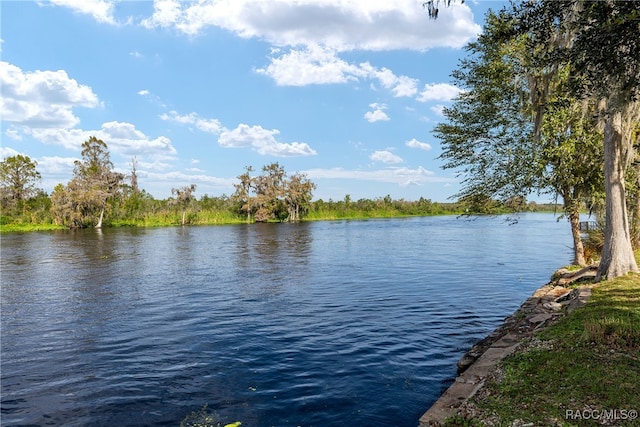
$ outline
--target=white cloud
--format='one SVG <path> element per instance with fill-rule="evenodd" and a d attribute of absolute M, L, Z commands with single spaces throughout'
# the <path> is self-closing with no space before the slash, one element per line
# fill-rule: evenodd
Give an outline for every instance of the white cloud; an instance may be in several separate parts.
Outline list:
<path fill-rule="evenodd" d="M 270 64 L 263 68 L 256 69 L 257 73 L 266 75 L 271 78 L 280 86 L 303 86 L 315 84 L 338 84 L 366 79 L 376 82 L 384 88 L 391 91 L 395 97 L 411 97 L 417 93 L 418 80 L 405 76 L 397 76 L 390 70 L 386 68 L 379 69 L 366 62 L 357 65 L 349 63 L 338 57 L 335 50 L 311 44 L 303 49 L 291 49 L 285 53 L 278 49 L 274 49 L 270 58 Z"/>
<path fill-rule="evenodd" d="M 378 69 L 367 63 L 360 64 L 361 73 L 371 79 L 376 79 L 384 88 L 392 91 L 395 97 L 413 97 L 417 92 L 418 80 L 407 76 L 397 76 L 390 70 L 386 68 Z"/>
<path fill-rule="evenodd" d="M 0 61 L 0 85 L 2 89 L 2 96 L 0 100 L 0 113 L 3 121 L 30 127 L 73 127 L 81 121 L 74 115 L 72 110 L 76 107 L 96 108 L 99 104 L 98 97 L 89 86 L 82 85 L 68 76 L 64 70 L 23 72 L 21 68 L 4 61 Z"/>
<path fill-rule="evenodd" d="M 69 8 L 78 13 L 90 15 L 98 22 L 107 24 L 116 25 L 117 23 L 113 15 L 114 9 L 114 1 L 104 0 L 49 0 L 50 3 L 55 5 Z"/>
<path fill-rule="evenodd" d="M 418 140 L 414 138 L 404 143 L 407 147 L 419 149 L 427 151 L 431 150 L 432 148 L 430 144 L 418 141 Z"/>
<path fill-rule="evenodd" d="M 450 101 L 460 94 L 461 90 L 457 87 L 446 83 L 436 83 L 432 84 L 426 84 L 422 92 L 418 95 L 417 100 L 421 102 L 436 101 Z"/>
<path fill-rule="evenodd" d="M 5 135 L 11 139 L 18 141 L 22 140 L 22 136 L 18 130 L 14 129 L 8 129 L 5 131 Z"/>
<path fill-rule="evenodd" d="M 298 142 L 284 143 L 276 141 L 276 137 L 280 132 L 274 129 L 271 130 L 265 129 L 260 126 L 249 126 L 245 124 L 241 124 L 233 130 L 224 130 L 219 137 L 218 142 L 222 147 L 233 148 L 251 148 L 263 155 L 270 155 L 278 157 L 306 156 L 318 154 L 308 144 Z"/>
<path fill-rule="evenodd" d="M 370 160 L 377 162 L 381 162 L 387 164 L 395 164 L 402 163 L 404 160 L 400 157 L 387 150 L 380 150 L 376 151 L 369 156 Z"/>
<path fill-rule="evenodd" d="M 219 134 L 223 129 L 219 120 L 215 119 L 203 119 L 198 114 L 193 112 L 186 115 L 181 115 L 174 111 L 170 111 L 169 114 L 164 113 L 159 116 L 163 120 L 176 122 L 182 124 L 192 124 L 196 126 L 196 128 L 204 132 L 215 134 Z"/>
<path fill-rule="evenodd" d="M 143 89 L 139 91 L 138 90 L 137 94 L 143 97 L 153 104 L 154 104 L 161 108 L 166 108 L 166 104 L 156 95 L 151 93 L 148 89 Z"/>
<path fill-rule="evenodd" d="M 421 2 L 410 0 L 377 1 L 365 0 L 338 1 L 332 0 L 201 0 L 197 2 L 180 2 L 176 0 L 154 0 L 154 14 L 140 23 L 147 28 L 172 28 L 189 35 L 197 35 L 209 26 L 224 28 L 244 38 L 259 38 L 278 46 L 322 45 L 340 51 L 359 49 L 371 50 L 411 49 L 421 51 L 437 47 L 461 48 L 482 30 L 473 20 L 473 15 L 467 5 L 455 4 L 448 8 L 441 8 L 439 21 L 430 21 L 421 6 Z"/>
<path fill-rule="evenodd" d="M 430 110 L 436 114 L 436 115 L 444 117 L 443 111 L 445 107 L 446 106 L 439 104 L 436 105 L 431 107 L 430 106 Z"/>
<path fill-rule="evenodd" d="M 128 54 L 131 56 L 138 59 L 143 58 L 144 58 L 144 55 L 141 53 L 137 51 L 132 51 Z"/>
<path fill-rule="evenodd" d="M 222 178 L 201 174 L 187 174 L 177 171 L 166 173 L 161 173 L 142 171 L 141 176 L 151 181 L 158 182 L 170 182 L 174 188 L 183 185 L 187 185 L 192 183 L 199 184 L 208 184 L 220 187 L 229 188 L 233 188 L 233 184 L 237 180 L 228 178 Z"/>
<path fill-rule="evenodd" d="M 43 175 L 64 176 L 69 175 L 74 168 L 74 162 L 79 159 L 71 157 L 48 156 L 44 156 L 38 160 L 38 169 Z"/>
<path fill-rule="evenodd" d="M 374 111 L 369 111 L 364 114 L 364 118 L 371 123 L 379 121 L 389 121 L 390 119 L 388 115 L 383 111 L 387 108 L 386 104 L 373 103 L 369 105 Z"/>
<path fill-rule="evenodd" d="M 169 27 L 174 25 L 179 26 L 178 21 L 186 19 L 182 17 L 183 13 L 181 9 L 181 6 L 178 1 L 172 0 L 154 0 L 154 12 L 152 16 L 142 21 L 141 24 L 147 28 L 160 27 Z"/>
<path fill-rule="evenodd" d="M 176 151 L 169 138 L 162 136 L 152 139 L 147 136 L 130 123 L 113 121 L 104 123 L 100 130 L 64 129 L 31 129 L 27 132 L 42 143 L 59 145 L 71 150 L 79 150 L 83 142 L 93 136 L 106 142 L 110 152 L 125 156 L 148 156 L 159 159 L 166 159 L 175 157 Z"/>
<path fill-rule="evenodd" d="M 401 167 L 389 168 L 374 170 L 349 170 L 341 168 L 325 169 L 311 169 L 304 172 L 312 179 L 344 179 L 370 181 L 389 183 L 394 183 L 402 186 L 415 185 L 420 185 L 425 183 L 440 182 L 454 182 L 452 178 L 437 177 L 434 173 L 420 166 L 416 168 Z"/>
<path fill-rule="evenodd" d="M 171 165 L 171 164 L 157 160 L 152 162 L 138 161 L 138 165 L 141 169 L 148 170 L 154 170 L 161 171 L 169 169 L 174 166 Z"/>
<path fill-rule="evenodd" d="M 271 63 L 265 68 L 256 69 L 257 73 L 266 75 L 273 79 L 279 86 L 303 86 L 315 84 L 334 84 L 357 80 L 357 76 L 362 74 L 356 66 L 349 64 L 336 56 L 336 52 L 316 45 L 312 45 L 303 50 L 292 50 L 278 57 L 270 57 Z M 277 48 L 273 53 L 281 53 Z"/>

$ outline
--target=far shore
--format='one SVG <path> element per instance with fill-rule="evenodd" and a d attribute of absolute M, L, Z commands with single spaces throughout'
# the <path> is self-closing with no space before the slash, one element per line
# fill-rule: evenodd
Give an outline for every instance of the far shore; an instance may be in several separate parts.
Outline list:
<path fill-rule="evenodd" d="M 315 213 L 304 218 L 300 222 L 332 221 L 347 220 L 359 220 L 420 217 L 445 216 L 495 216 L 513 214 L 508 212 L 502 212 L 487 214 L 471 214 L 463 212 L 439 212 L 431 214 L 419 214 L 415 215 L 382 213 L 377 215 L 365 212 L 350 211 L 345 213 L 333 212 L 322 214 Z M 102 229 L 123 228 L 147 228 L 170 227 L 181 227 L 178 217 L 162 221 L 153 220 L 149 221 L 140 220 L 136 221 L 114 221 L 104 225 Z M 11 223 L 7 224 L 0 224 L 0 233 L 70 230 L 66 226 L 48 223 Z M 245 218 L 235 218 L 227 216 L 221 217 L 214 217 L 204 214 L 202 219 L 196 218 L 184 226 L 203 226 L 224 225 L 255 224 L 254 220 L 248 223 Z M 558 210 L 540 210 L 535 213 L 551 213 L 558 214 Z M 271 221 L 268 223 L 282 223 L 282 221 Z M 531 212 L 519 212 L 514 215 L 529 213 Z"/>

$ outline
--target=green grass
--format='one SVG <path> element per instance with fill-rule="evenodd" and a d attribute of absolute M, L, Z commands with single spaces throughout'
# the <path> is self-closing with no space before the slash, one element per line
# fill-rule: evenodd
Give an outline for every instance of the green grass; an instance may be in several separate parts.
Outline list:
<path fill-rule="evenodd" d="M 178 226 L 181 224 L 182 214 L 179 212 L 175 213 L 160 213 L 156 214 L 150 213 L 139 217 L 122 220 L 114 220 L 109 223 L 109 226 L 118 227 L 155 227 Z M 212 225 L 235 224 L 246 222 L 245 219 L 226 211 L 216 211 L 205 210 L 197 212 L 187 212 L 186 219 L 187 225 Z"/>
<path fill-rule="evenodd" d="M 59 230 L 68 228 L 63 226 L 52 224 L 42 224 L 20 223 L 13 224 L 0 224 L 0 233 L 19 232 L 44 231 Z"/>
<path fill-rule="evenodd" d="M 484 420 L 490 417 L 498 420 L 496 425 L 508 425 L 516 420 L 521 420 L 532 425 L 570 425 L 589 426 L 602 425 L 600 419 L 578 419 L 575 414 L 576 410 L 588 415 L 595 413 L 589 411 L 618 410 L 631 410 L 640 411 L 640 274 L 632 274 L 595 285 L 587 305 L 575 311 L 537 335 L 546 345 L 519 352 L 505 359 L 501 365 L 502 377 L 487 384 L 486 393 L 475 399 L 474 404 L 482 411 Z M 615 425 L 640 426 L 640 420 L 619 419 Z"/>

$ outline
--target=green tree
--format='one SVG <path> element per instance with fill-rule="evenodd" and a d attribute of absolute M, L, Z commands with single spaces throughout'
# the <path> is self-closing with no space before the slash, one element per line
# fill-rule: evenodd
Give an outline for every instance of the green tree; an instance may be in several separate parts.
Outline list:
<path fill-rule="evenodd" d="M 236 190 L 232 197 L 240 206 L 240 211 L 246 213 L 247 222 L 251 223 L 251 217 L 254 207 L 254 202 L 252 194 L 255 182 L 251 175 L 253 169 L 251 166 L 247 166 L 244 173 L 237 177 L 239 181 L 237 184 L 233 184 Z"/>
<path fill-rule="evenodd" d="M 561 195 L 563 202 L 564 212 L 570 222 L 574 249 L 574 264 L 582 266 L 586 264 L 580 226 L 580 213 L 586 202 L 591 205 L 604 196 L 603 153 L 603 136 L 591 114 L 584 114 L 582 104 L 565 96 L 560 96 L 547 104 L 547 112 L 542 120 L 540 140 L 542 162 L 549 167 L 542 169 L 541 188 Z"/>
<path fill-rule="evenodd" d="M 196 188 L 196 184 L 191 184 L 191 185 L 178 188 L 172 188 L 171 193 L 176 197 L 175 202 L 182 210 L 182 214 L 181 225 L 184 226 L 186 222 L 186 213 L 187 209 L 191 203 L 194 199 L 193 193 L 195 192 Z"/>
<path fill-rule="evenodd" d="M 25 207 L 25 201 L 36 195 L 38 190 L 36 186 L 42 177 L 37 170 L 37 162 L 26 156 L 20 154 L 8 157 L 0 163 L 0 198 L 3 208 L 10 207 L 20 209 Z"/>
<path fill-rule="evenodd" d="M 313 190 L 315 190 L 316 186 L 305 174 L 297 173 L 292 175 L 286 183 L 285 194 L 285 200 L 288 210 L 288 217 L 289 221 L 299 221 L 303 214 L 307 212 L 312 198 Z"/>
<path fill-rule="evenodd" d="M 463 60 L 453 75 L 459 85 L 465 90 L 451 108 L 444 111 L 447 122 L 437 125 L 435 135 L 444 142 L 442 157 L 446 162 L 444 168 L 458 168 L 464 179 L 461 200 L 474 201 L 474 207 L 481 200 L 497 199 L 507 206 L 515 206 L 512 201 L 524 201 L 526 195 L 534 191 L 559 194 L 564 201 L 564 211 L 570 223 L 574 240 L 574 263 L 581 265 L 585 263 L 579 227 L 579 216 L 583 201 L 593 196 L 602 182 L 602 150 L 595 124 L 591 117 L 584 113 L 580 100 L 569 94 L 567 89 L 569 70 L 567 66 L 540 66 L 538 56 L 546 54 L 548 46 L 531 48 L 529 35 L 517 32 L 518 18 L 504 10 L 498 13 L 488 12 L 484 31 L 477 41 L 469 45 L 470 57 Z M 564 44 L 558 28 L 553 46 Z"/>
<path fill-rule="evenodd" d="M 553 69 L 563 65 L 571 67 L 571 81 L 573 94 L 591 102 L 596 108 L 596 112 L 604 127 L 604 169 L 606 204 L 605 209 L 605 240 L 597 278 L 613 278 L 638 269 L 632 248 L 626 200 L 626 171 L 633 157 L 633 131 L 640 117 L 640 2 L 607 0 L 597 1 L 575 0 L 562 1 L 543 0 L 523 3 L 515 10 L 519 20 L 518 33 L 527 35 L 528 49 L 542 51 L 544 55 L 538 55 L 538 67 Z M 545 114 L 546 93 L 541 92 L 538 116 Z M 556 43 L 560 39 L 564 39 L 566 43 Z M 549 45 L 551 49 L 540 49 Z"/>
<path fill-rule="evenodd" d="M 490 12 L 487 17 L 483 33 L 477 40 L 466 47 L 469 55 L 460 61 L 460 65 L 452 74 L 456 85 L 463 90 L 452 106 L 444 109 L 446 121 L 437 125 L 434 130 L 435 136 L 441 140 L 443 152 L 440 157 L 445 161 L 443 167 L 457 169 L 458 175 L 463 178 L 461 191 L 455 197 L 466 199 L 476 194 L 503 201 L 515 196 L 526 196 L 536 184 L 539 151 L 533 140 L 533 125 L 526 113 L 527 107 L 526 81 L 518 72 L 522 62 L 523 41 L 515 38 L 502 42 L 498 36 L 513 26 L 514 22 L 504 13 L 498 15 Z"/>

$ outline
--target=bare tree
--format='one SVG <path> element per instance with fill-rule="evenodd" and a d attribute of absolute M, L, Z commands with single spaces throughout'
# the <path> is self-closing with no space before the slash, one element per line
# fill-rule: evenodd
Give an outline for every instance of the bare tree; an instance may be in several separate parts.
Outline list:
<path fill-rule="evenodd" d="M 82 144 L 82 159 L 75 161 L 74 176 L 67 186 L 57 186 L 52 197 L 52 211 L 58 222 L 73 227 L 84 227 L 94 223 L 96 228 L 101 228 L 109 200 L 119 192 L 124 175 L 114 171 L 107 145 L 103 141 L 93 136 Z"/>

